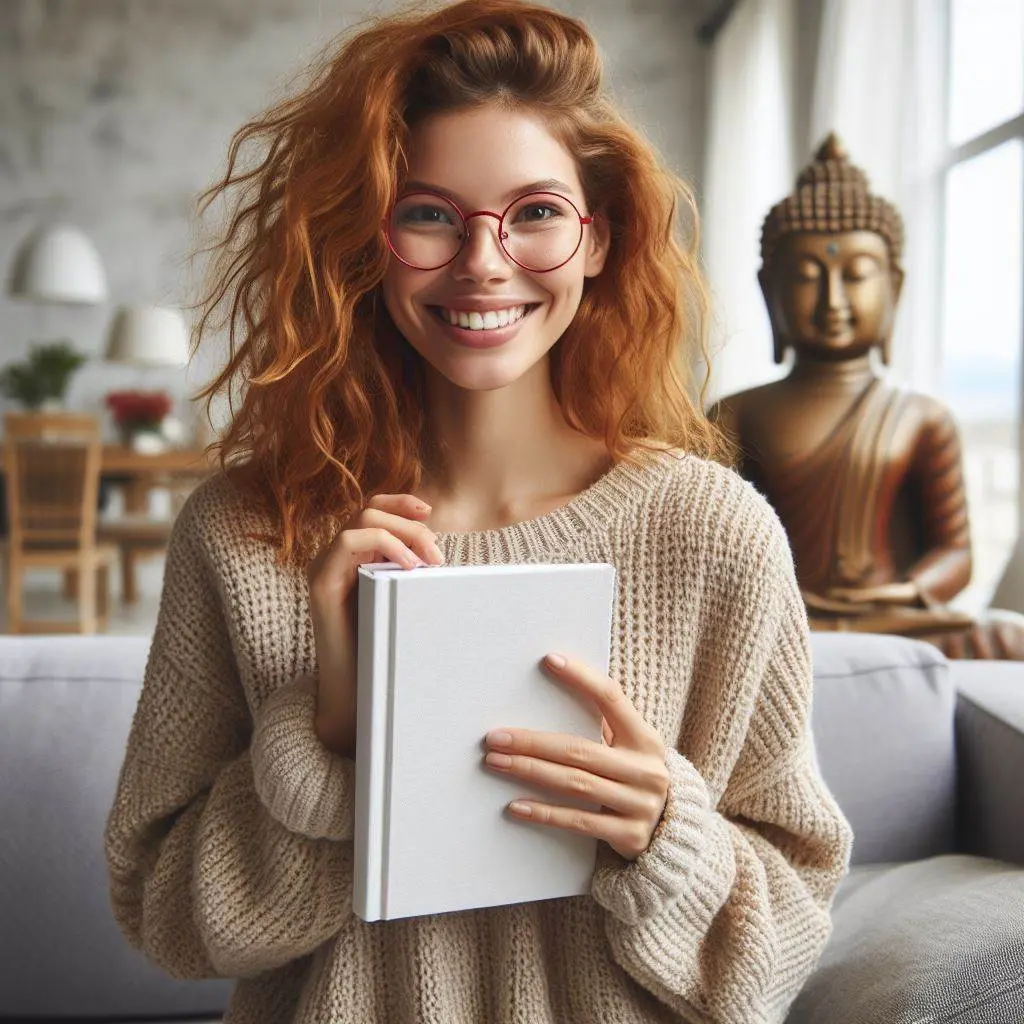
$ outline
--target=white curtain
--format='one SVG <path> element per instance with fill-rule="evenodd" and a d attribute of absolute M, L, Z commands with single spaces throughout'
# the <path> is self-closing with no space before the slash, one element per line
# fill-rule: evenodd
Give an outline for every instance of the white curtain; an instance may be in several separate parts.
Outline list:
<path fill-rule="evenodd" d="M 942 78 L 940 5 L 933 0 L 825 0 L 811 111 L 810 136 L 806 141 L 809 155 L 832 129 L 838 133 L 853 163 L 866 171 L 872 191 L 894 203 L 903 217 L 906 237 L 902 262 L 906 275 L 893 336 L 891 378 L 924 391 L 936 390 L 939 346 L 938 297 L 941 268 L 938 261 L 940 224 L 937 167 L 942 156 L 944 84 Z"/>
<path fill-rule="evenodd" d="M 712 371 L 708 401 L 779 377 L 784 371 L 773 364 L 770 324 L 758 284 L 760 226 L 770 207 L 791 191 L 795 176 L 792 160 L 794 25 L 793 0 L 743 0 L 715 39 L 711 59 L 709 120 L 703 210 L 703 253 L 706 272 L 713 294 L 715 317 L 712 333 Z"/>

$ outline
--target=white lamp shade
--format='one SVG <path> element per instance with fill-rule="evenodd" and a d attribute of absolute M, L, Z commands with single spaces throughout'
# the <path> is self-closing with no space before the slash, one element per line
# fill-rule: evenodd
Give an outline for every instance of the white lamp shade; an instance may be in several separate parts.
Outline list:
<path fill-rule="evenodd" d="M 109 332 L 105 357 L 109 361 L 154 367 L 184 367 L 188 361 L 188 334 L 183 317 L 178 310 L 170 307 L 144 306 L 123 306 L 118 309 Z"/>
<path fill-rule="evenodd" d="M 23 242 L 15 256 L 9 291 L 14 296 L 42 302 L 96 304 L 104 302 L 107 297 L 107 286 L 102 264 L 96 249 L 83 232 L 69 225 L 55 225 L 38 230 Z"/>

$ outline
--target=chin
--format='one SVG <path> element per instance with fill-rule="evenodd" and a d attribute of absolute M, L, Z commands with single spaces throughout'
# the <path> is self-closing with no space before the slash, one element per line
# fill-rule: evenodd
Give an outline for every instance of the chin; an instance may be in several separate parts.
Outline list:
<path fill-rule="evenodd" d="M 452 353 L 435 341 L 428 340 L 418 345 L 412 345 L 426 365 L 428 370 L 442 377 L 453 385 L 467 391 L 491 391 L 512 385 L 527 374 L 546 356 L 546 352 L 507 351 L 502 353 L 468 350 Z"/>
<path fill-rule="evenodd" d="M 531 366 L 494 365 L 485 367 L 449 366 L 442 364 L 431 363 L 432 370 L 441 375 L 453 385 L 465 391 L 491 391 L 510 386 L 523 377 L 530 370 Z"/>
<path fill-rule="evenodd" d="M 818 359 L 838 362 L 865 356 L 876 346 L 872 343 L 866 343 L 856 339 L 826 337 L 806 340 L 793 347 L 800 353 Z"/>

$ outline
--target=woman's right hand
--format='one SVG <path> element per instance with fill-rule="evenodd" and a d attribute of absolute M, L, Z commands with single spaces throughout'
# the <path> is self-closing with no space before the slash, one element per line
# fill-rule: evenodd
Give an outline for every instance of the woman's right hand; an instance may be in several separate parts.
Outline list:
<path fill-rule="evenodd" d="M 364 508 L 345 524 L 333 541 L 320 552 L 307 569 L 318 673 L 315 727 L 318 738 L 329 749 L 343 756 L 353 757 L 355 750 L 357 661 L 358 566 L 368 563 L 392 561 L 409 568 L 445 561 L 434 543 L 435 535 L 423 521 L 431 509 L 411 494 L 381 494 L 373 496 Z"/>

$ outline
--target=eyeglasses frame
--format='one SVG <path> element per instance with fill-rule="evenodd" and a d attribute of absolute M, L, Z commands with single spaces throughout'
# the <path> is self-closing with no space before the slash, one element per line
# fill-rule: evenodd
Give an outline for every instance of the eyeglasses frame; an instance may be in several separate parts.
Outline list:
<path fill-rule="evenodd" d="M 429 272 L 440 269 L 450 264 L 461 254 L 470 235 L 469 221 L 474 217 L 489 216 L 499 220 L 497 235 L 502 252 L 520 268 L 530 273 L 550 273 L 564 266 L 574 258 L 583 241 L 583 227 L 592 223 L 595 216 L 584 216 L 570 199 L 562 193 L 543 191 L 529 192 L 512 200 L 501 214 L 487 210 L 479 210 L 466 215 L 455 201 L 448 196 L 428 190 L 417 190 L 401 196 L 393 203 L 384 222 L 385 237 L 390 251 L 402 263 L 411 269 Z M 572 253 L 561 263 L 546 270 L 535 270 L 522 264 L 509 252 L 504 243 L 508 235 L 503 229 L 504 220 L 509 211 L 517 204 L 532 196 L 553 196 L 568 203 L 576 213 L 581 223 L 580 237 Z M 450 259 L 434 267 L 424 268 L 416 266 L 403 259 L 396 250 L 391 240 L 389 227 L 396 203 L 417 195 L 432 196 L 443 200 L 455 208 L 461 219 L 465 229 L 459 248 Z"/>

